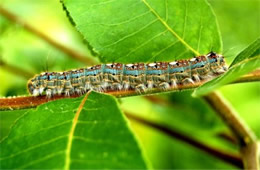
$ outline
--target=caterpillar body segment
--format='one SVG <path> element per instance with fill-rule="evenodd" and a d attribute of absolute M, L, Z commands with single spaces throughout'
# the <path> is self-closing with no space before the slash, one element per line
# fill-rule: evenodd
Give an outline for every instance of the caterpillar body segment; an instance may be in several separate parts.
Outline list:
<path fill-rule="evenodd" d="M 198 56 L 188 60 L 179 60 L 170 62 L 139 63 L 127 64 L 117 63 L 105 64 L 101 64 L 90 67 L 61 72 L 45 72 L 37 75 L 28 81 L 28 91 L 35 96 L 46 94 L 47 97 L 51 97 L 54 95 L 64 95 L 68 96 L 73 94 L 77 94 L 81 95 L 90 90 L 101 92 L 111 91 L 134 90 L 140 93 L 144 93 L 151 89 L 157 88 L 162 90 L 166 90 L 170 88 L 177 88 L 181 85 L 187 85 L 202 81 L 209 80 L 225 72 L 227 69 L 223 56 L 210 51 L 208 55 Z"/>

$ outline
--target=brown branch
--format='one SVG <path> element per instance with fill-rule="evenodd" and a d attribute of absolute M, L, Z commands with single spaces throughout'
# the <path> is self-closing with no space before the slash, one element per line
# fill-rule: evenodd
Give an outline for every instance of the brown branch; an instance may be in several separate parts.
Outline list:
<path fill-rule="evenodd" d="M 54 100 L 65 98 L 75 97 L 79 97 L 79 95 L 73 95 L 69 97 L 64 95 L 59 96 L 57 95 L 51 97 L 50 99 L 44 95 L 42 96 L 36 96 L 38 97 L 30 96 L 21 97 L 5 98 L 0 98 L 0 110 L 6 110 L 11 109 L 11 110 L 15 109 L 19 109 L 26 108 L 35 107 L 41 104 Z M 140 93 L 134 90 L 118 91 L 110 91 L 104 93 L 106 93 L 120 98 L 121 97 L 146 95 L 160 93 L 167 93 L 175 91 L 179 91 L 183 90 L 192 89 L 201 85 L 201 81 L 200 83 L 182 86 L 178 86 L 178 88 L 171 88 L 164 91 L 163 91 L 160 89 L 152 89 L 145 93 Z"/>
<path fill-rule="evenodd" d="M 9 72 L 22 77 L 26 79 L 28 79 L 34 76 L 33 74 L 27 71 L 12 65 L 6 63 L 0 59 L 0 66 L 3 70 L 4 69 Z"/>
<path fill-rule="evenodd" d="M 242 157 L 245 169 L 259 169 L 259 154 L 257 154 L 258 151 L 257 146 L 256 137 L 255 135 L 247 125 L 239 116 L 239 115 L 231 106 L 221 95 L 222 94 L 215 92 L 213 92 L 203 97 L 207 103 L 211 106 L 222 119 L 224 122 L 232 131 L 237 138 L 240 144 L 241 152 Z"/>
<path fill-rule="evenodd" d="M 46 98 L 46 96 L 39 96 L 35 97 L 31 96 L 26 96 L 24 97 L 16 97 L 0 98 L 0 110 L 10 110 L 19 109 L 30 108 L 35 107 L 41 104 L 46 103 L 50 101 L 51 101 L 63 98 L 69 98 L 69 97 L 62 96 L 55 96 L 51 98 Z M 80 97 L 79 96 L 79 95 L 72 95 L 70 98 Z"/>
<path fill-rule="evenodd" d="M 234 81 L 229 84 L 232 84 L 245 82 L 249 82 L 260 81 L 260 70 L 258 70 L 260 69 L 256 70 L 250 73 L 245 75 Z"/>
<path fill-rule="evenodd" d="M 218 136 L 234 144 L 236 144 L 239 142 L 241 149 L 241 154 L 243 159 L 244 167 L 247 169 L 259 169 L 259 149 L 256 144 L 255 140 L 256 138 L 252 131 L 244 123 L 238 116 L 238 114 L 231 108 L 227 102 L 223 100 L 219 94 L 213 93 L 214 95 L 210 94 L 209 96 L 204 97 L 209 104 L 213 107 L 224 121 L 230 128 L 235 135 L 236 139 L 232 136 L 226 134 L 222 134 Z M 171 106 L 171 104 L 168 100 L 154 96 L 145 96 L 145 98 L 151 101 L 151 102 L 166 106 Z M 259 74 L 259 70 L 249 74 L 249 76 L 242 76 L 244 80 L 251 76 L 256 76 L 254 75 Z"/>
<path fill-rule="evenodd" d="M 236 145 L 238 144 L 238 141 L 236 137 L 232 134 L 224 132 L 220 132 L 216 134 L 216 136 L 226 141 Z"/>
<path fill-rule="evenodd" d="M 42 32 L 31 25 L 23 20 L 18 16 L 17 16 L 9 11 L 0 6 L 0 15 L 4 16 L 6 18 L 11 21 L 24 27 L 25 29 L 34 34 L 51 45 L 55 47 L 63 52 L 69 56 L 75 59 L 88 65 L 92 65 L 97 63 L 94 60 L 89 57 L 74 50 L 58 42 L 51 38 L 47 35 Z"/>
<path fill-rule="evenodd" d="M 239 140 L 240 144 L 245 145 L 253 142 L 256 140 L 256 136 L 254 134 L 250 129 L 239 116 L 239 115 L 226 100 L 222 97 L 220 93 L 214 92 L 211 93 L 203 97 L 205 100 L 215 111 L 229 127 Z"/>
<path fill-rule="evenodd" d="M 164 125 L 159 124 L 129 113 L 125 112 L 125 115 L 130 119 L 138 122 L 145 125 L 153 128 L 171 137 L 179 140 L 197 148 L 221 160 L 236 166 L 240 168 L 244 168 L 243 167 L 242 161 L 239 155 L 235 154 L 228 153 L 219 149 L 213 147 L 200 142 L 175 130 Z"/>
<path fill-rule="evenodd" d="M 251 143 L 241 148 L 241 153 L 243 162 L 245 169 L 252 170 L 259 170 L 260 164 L 259 166 L 260 158 L 260 150 L 259 146 L 260 144 L 256 143 L 258 142 L 255 142 Z"/>
<path fill-rule="evenodd" d="M 164 98 L 157 96 L 144 96 L 144 98 L 153 103 L 161 105 L 161 106 L 172 107 L 176 108 L 177 107 L 181 109 L 186 109 L 182 107 L 185 107 L 183 106 L 175 105 L 171 102 L 165 98 Z M 236 138 L 231 134 L 229 134 L 224 132 L 220 132 L 216 134 L 216 136 L 224 140 L 236 145 L 237 143 L 238 145 L 238 142 Z"/>
<path fill-rule="evenodd" d="M 153 103 L 161 105 L 161 106 L 172 107 L 176 108 L 177 107 L 181 109 L 185 109 L 184 106 L 180 106 L 179 104 L 177 105 L 169 101 L 168 99 L 160 97 L 161 96 L 156 96 L 152 95 L 154 96 L 144 96 L 144 98 Z M 238 144 L 237 138 L 236 138 L 231 134 L 224 132 L 220 132 L 215 135 L 220 138 L 233 144 Z"/>
<path fill-rule="evenodd" d="M 36 97 L 30 96 L 23 97 L 5 98 L 0 98 L 0 110 L 10 109 L 10 108 L 14 109 L 18 109 L 31 107 L 35 107 L 39 105 L 50 101 L 65 98 L 69 98 L 61 94 L 61 96 L 55 96 L 50 99 L 47 99 L 46 96 L 40 96 Z M 154 89 L 150 90 L 145 93 L 136 92 L 135 90 L 117 91 L 111 91 L 105 93 L 107 93 L 115 96 L 121 98 L 119 97 L 137 96 L 154 94 L 158 94 L 158 93 L 162 94 L 171 92 L 187 90 L 191 90 L 196 88 L 200 86 L 205 82 L 202 81 L 197 83 L 186 85 L 180 85 L 176 88 L 170 88 L 166 90 L 158 89 Z M 250 74 L 252 75 L 260 77 L 260 74 L 258 75 L 259 71 L 257 74 Z M 77 97 L 80 95 L 74 95 L 71 97 Z M 235 82 L 238 83 L 239 81 Z M 250 75 L 249 76 L 246 77 L 250 77 Z"/>

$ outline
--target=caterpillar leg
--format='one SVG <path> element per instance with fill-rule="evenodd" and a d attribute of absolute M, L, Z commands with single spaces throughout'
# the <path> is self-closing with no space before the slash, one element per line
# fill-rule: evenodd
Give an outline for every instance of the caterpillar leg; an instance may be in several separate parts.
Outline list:
<path fill-rule="evenodd" d="M 39 96 L 40 92 L 39 94 L 39 89 L 34 89 L 33 92 L 33 96 Z"/>
<path fill-rule="evenodd" d="M 153 88 L 154 87 L 154 83 L 151 81 L 147 81 L 147 88 L 148 90 Z"/>
<path fill-rule="evenodd" d="M 194 81 L 190 78 L 185 78 L 182 82 L 183 85 L 194 84 Z"/>
<path fill-rule="evenodd" d="M 140 84 L 135 87 L 135 91 L 140 94 L 145 93 L 147 89 L 145 85 L 144 84 Z"/>
<path fill-rule="evenodd" d="M 76 94 L 81 95 L 85 93 L 85 90 L 82 88 L 76 88 L 75 90 Z"/>
<path fill-rule="evenodd" d="M 57 94 L 60 95 L 61 95 L 64 89 L 62 88 L 57 88 Z"/>
<path fill-rule="evenodd" d="M 165 91 L 166 90 L 170 88 L 170 87 L 169 83 L 165 82 L 159 84 L 159 88 Z"/>
<path fill-rule="evenodd" d="M 101 86 L 103 87 L 101 88 L 106 90 L 111 86 L 109 82 L 104 80 L 104 83 L 103 81 Z"/>
<path fill-rule="evenodd" d="M 213 76 L 209 74 L 207 75 L 200 75 L 200 79 L 203 80 L 209 80 L 213 78 Z"/>
<path fill-rule="evenodd" d="M 107 90 L 101 87 L 103 86 L 99 85 L 97 85 L 90 90 L 93 90 L 98 92 L 102 92 L 101 93 L 106 91 Z"/>
<path fill-rule="evenodd" d="M 69 97 L 71 94 L 74 94 L 74 89 L 68 88 L 70 89 L 65 89 L 64 92 L 65 96 Z"/>
<path fill-rule="evenodd" d="M 47 89 L 46 92 L 46 98 L 51 98 L 53 96 L 52 91 L 51 89 Z"/>
<path fill-rule="evenodd" d="M 176 88 L 177 89 L 178 88 L 177 81 L 176 79 L 172 79 L 170 82 L 172 88 Z"/>
<path fill-rule="evenodd" d="M 44 91 L 45 88 L 44 87 L 40 87 L 39 90 L 40 95 L 42 95 Z"/>
<path fill-rule="evenodd" d="M 191 76 L 194 78 L 195 82 L 200 82 L 200 78 L 198 74 L 195 74 Z"/>
<path fill-rule="evenodd" d="M 113 83 L 112 86 L 112 90 L 117 90 L 121 91 L 123 89 L 123 85 L 122 85 L 119 83 Z"/>
<path fill-rule="evenodd" d="M 216 72 L 218 74 L 222 74 L 226 72 L 224 68 L 219 68 L 221 69 L 217 69 Z"/>
<path fill-rule="evenodd" d="M 130 83 L 123 83 L 123 90 L 125 90 L 125 91 L 129 89 L 130 87 Z"/>

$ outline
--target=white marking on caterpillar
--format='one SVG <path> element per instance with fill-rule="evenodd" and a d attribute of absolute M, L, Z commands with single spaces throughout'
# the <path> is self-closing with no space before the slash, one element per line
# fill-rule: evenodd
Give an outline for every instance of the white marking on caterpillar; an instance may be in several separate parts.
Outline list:
<path fill-rule="evenodd" d="M 47 97 L 51 97 L 57 94 L 68 96 L 75 94 L 81 95 L 90 90 L 101 92 L 111 91 L 134 90 L 140 93 L 144 93 L 154 88 L 165 90 L 172 88 L 177 88 L 181 85 L 186 85 L 193 84 L 202 80 L 209 80 L 225 72 L 227 69 L 223 56 L 212 52 L 204 56 L 198 56 L 188 60 L 181 60 L 170 62 L 159 62 L 146 64 L 142 63 L 123 64 L 119 63 L 97 65 L 90 67 L 83 68 L 62 72 L 45 72 L 40 74 L 29 80 L 28 87 L 29 92 L 34 96 L 42 95 L 46 94 Z"/>

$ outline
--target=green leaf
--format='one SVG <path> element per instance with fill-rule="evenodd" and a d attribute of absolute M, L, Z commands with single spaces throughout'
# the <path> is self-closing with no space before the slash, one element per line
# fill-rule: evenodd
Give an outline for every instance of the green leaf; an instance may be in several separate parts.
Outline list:
<path fill-rule="evenodd" d="M 194 91 L 193 96 L 199 96 L 204 95 L 218 88 L 235 80 L 241 76 L 250 72 L 258 68 L 260 68 L 260 38 L 254 42 L 250 45 L 237 56 L 232 63 L 231 66 L 227 72 L 221 76 L 214 79 L 204 84 L 198 88 Z"/>
<path fill-rule="evenodd" d="M 236 64 L 237 64 L 244 60 L 254 57 L 258 55 L 260 55 L 260 38 L 259 38 L 254 42 L 241 52 L 238 55 L 233 61 L 231 65 L 230 64 L 230 68 Z"/>
<path fill-rule="evenodd" d="M 29 169 L 41 168 L 54 169 L 84 169 L 89 168 L 93 169 L 110 168 L 128 168 L 135 169 L 139 168 L 144 169 L 147 167 L 139 147 L 134 137 L 128 127 L 125 120 L 120 111 L 115 100 L 112 96 L 105 95 L 94 92 L 89 93 L 91 94 L 79 98 L 58 100 L 41 105 L 37 109 L 28 111 L 13 127 L 8 137 L 0 143 L 0 169 L 24 168 Z"/>
<path fill-rule="evenodd" d="M 218 52 L 222 50 L 220 37 L 215 17 L 208 3 L 204 0 L 198 0 L 194 1 L 188 0 L 166 0 L 162 1 L 154 0 L 122 0 L 118 1 L 112 0 L 102 0 L 98 1 L 94 0 L 63 0 L 64 6 L 76 25 L 76 27 L 93 48 L 95 52 L 99 53 L 101 62 L 137 62 L 160 61 L 171 61 L 175 59 L 189 58 L 195 55 L 205 54 L 212 50 Z"/>
<path fill-rule="evenodd" d="M 0 122 L 1 120 L 0 127 L 0 141 L 5 137 L 7 136 L 11 128 L 11 127 L 13 124 L 17 119 L 28 111 L 28 109 L 23 109 L 21 110 L 5 111 L 0 111 Z"/>

